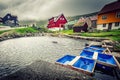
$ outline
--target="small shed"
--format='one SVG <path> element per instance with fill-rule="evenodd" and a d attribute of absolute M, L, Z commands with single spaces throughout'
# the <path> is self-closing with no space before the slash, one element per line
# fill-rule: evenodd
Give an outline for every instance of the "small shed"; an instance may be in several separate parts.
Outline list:
<path fill-rule="evenodd" d="M 88 25 L 86 22 L 79 22 L 75 24 L 73 28 L 73 32 L 87 32 L 88 30 L 87 31 Z"/>

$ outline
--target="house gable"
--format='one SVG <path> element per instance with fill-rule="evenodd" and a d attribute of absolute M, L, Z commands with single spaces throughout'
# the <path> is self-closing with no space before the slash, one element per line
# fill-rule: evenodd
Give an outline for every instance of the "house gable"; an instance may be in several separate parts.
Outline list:
<path fill-rule="evenodd" d="M 65 22 L 66 24 L 67 21 L 64 15 L 62 13 L 58 18 L 56 22 Z"/>
<path fill-rule="evenodd" d="M 62 13 L 61 15 L 53 17 L 50 19 L 49 18 L 48 26 L 46 27 L 51 28 L 59 27 L 58 28 L 60 27 L 63 28 L 65 24 L 66 22 L 67 24 L 67 21 L 64 15 Z"/>
<path fill-rule="evenodd" d="M 120 22 L 120 0 L 116 1 L 112 3 L 105 5 L 101 10 L 98 15 L 97 25 L 97 29 L 101 30 L 105 30 L 118 29 L 120 28 L 120 24 L 119 26 Z M 119 25 L 116 25 L 117 24 Z"/>
<path fill-rule="evenodd" d="M 14 26 L 19 25 L 18 22 L 17 16 L 12 15 L 8 13 L 8 14 L 5 15 L 2 19 L 3 24 L 10 26 Z"/>
<path fill-rule="evenodd" d="M 101 10 L 98 14 L 101 14 L 110 12 L 118 10 L 120 10 L 120 0 L 119 0 L 117 1 L 116 1 L 112 3 L 106 4 Z"/>
<path fill-rule="evenodd" d="M 115 2 L 107 4 L 102 8 L 98 15 L 98 19 L 97 24 L 105 24 L 117 22 L 120 22 L 120 18 L 117 18 L 116 14 L 119 12 L 120 12 L 120 8 L 119 4 L 120 6 L 120 1 L 115 1 Z"/>

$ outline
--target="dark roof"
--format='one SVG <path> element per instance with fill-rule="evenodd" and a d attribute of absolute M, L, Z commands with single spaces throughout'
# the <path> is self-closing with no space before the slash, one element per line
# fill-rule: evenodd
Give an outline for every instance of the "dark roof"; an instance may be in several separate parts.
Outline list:
<path fill-rule="evenodd" d="M 99 13 L 100 14 L 113 11 L 116 10 L 120 10 L 120 0 L 119 0 L 117 1 L 116 1 L 112 3 L 110 3 L 104 6 Z"/>
<path fill-rule="evenodd" d="M 11 15 L 11 17 L 18 17 L 15 15 L 13 15 L 9 13 L 6 15 Z"/>
<path fill-rule="evenodd" d="M 0 16 L 0 22 L 2 22 L 2 18 Z"/>

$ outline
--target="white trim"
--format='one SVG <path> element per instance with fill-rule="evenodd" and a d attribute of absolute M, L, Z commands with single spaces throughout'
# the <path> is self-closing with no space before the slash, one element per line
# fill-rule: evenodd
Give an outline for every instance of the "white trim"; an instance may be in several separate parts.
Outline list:
<path fill-rule="evenodd" d="M 97 30 L 101 30 L 108 29 L 108 24 L 106 24 L 106 27 L 103 27 L 103 24 L 99 24 L 101 25 L 97 25 Z"/>
<path fill-rule="evenodd" d="M 108 27 L 108 24 L 106 24 L 106 27 L 103 27 L 103 24 L 98 24 L 97 26 L 97 30 L 102 30 L 106 29 L 107 31 Z M 112 24 L 112 28 L 110 29 L 119 29 L 120 27 L 120 23 L 119 21 L 119 26 L 115 26 L 115 22 L 113 23 Z"/>
<path fill-rule="evenodd" d="M 53 27 L 55 28 L 48 28 L 48 30 L 53 31 L 58 31 L 63 30 L 62 26 L 61 28 L 57 27 Z"/>
<path fill-rule="evenodd" d="M 80 56 L 76 56 L 72 61 L 68 63 L 68 65 L 72 65 L 77 61 L 79 61 L 77 60 L 81 57 Z"/>

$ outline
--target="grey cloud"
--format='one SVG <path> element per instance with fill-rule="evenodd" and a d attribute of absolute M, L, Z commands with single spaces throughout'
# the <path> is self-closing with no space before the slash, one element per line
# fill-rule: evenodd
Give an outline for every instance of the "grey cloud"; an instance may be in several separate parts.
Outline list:
<path fill-rule="evenodd" d="M 2 16 L 6 14 L 7 13 L 11 13 L 15 15 L 17 15 L 20 20 L 30 19 L 39 20 L 47 19 L 53 16 L 60 15 L 58 14 L 63 13 L 67 16 L 78 15 L 85 14 L 98 11 L 107 3 L 109 3 L 117 0 L 1 0 L 0 3 L 0 16 Z"/>

